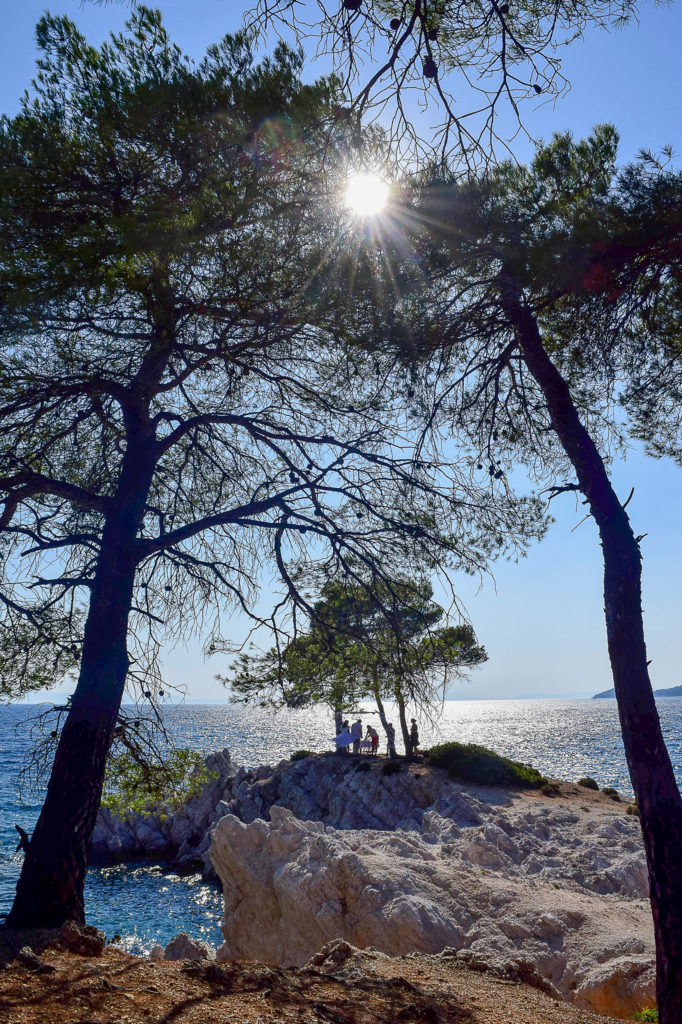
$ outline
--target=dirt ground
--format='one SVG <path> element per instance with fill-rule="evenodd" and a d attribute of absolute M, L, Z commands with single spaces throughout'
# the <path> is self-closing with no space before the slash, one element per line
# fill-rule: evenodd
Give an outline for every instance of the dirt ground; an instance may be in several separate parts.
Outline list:
<path fill-rule="evenodd" d="M 613 1019 L 580 1011 L 524 984 L 488 976 L 448 959 L 417 955 L 393 959 L 369 952 L 357 953 L 339 963 L 330 959 L 313 969 L 274 969 L 259 963 L 219 964 L 208 962 L 157 962 L 133 957 L 109 946 L 98 956 L 82 956 L 54 945 L 38 949 L 39 955 L 30 962 L 31 953 L 7 961 L 0 971 L 0 1024 L 242 1024 L 281 1022 L 341 1024 L 554 1024 L 616 1024 Z"/>

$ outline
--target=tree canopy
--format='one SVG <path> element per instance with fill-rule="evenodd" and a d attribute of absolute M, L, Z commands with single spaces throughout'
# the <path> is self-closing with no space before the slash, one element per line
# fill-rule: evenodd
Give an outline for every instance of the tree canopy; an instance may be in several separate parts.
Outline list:
<path fill-rule="evenodd" d="M 385 727 L 384 699 L 397 702 L 406 753 L 412 753 L 405 711 L 410 707 L 431 720 L 444 697 L 450 680 L 488 659 L 484 648 L 478 644 L 471 624 L 440 625 L 446 613 L 434 600 L 430 582 L 396 579 L 371 587 L 354 581 L 336 580 L 326 581 L 314 606 L 310 627 L 282 650 L 274 648 L 262 655 L 240 655 L 224 682 L 230 686 L 232 699 L 244 703 L 255 702 L 295 708 L 323 702 L 340 715 L 342 709 L 352 710 L 365 698 L 375 699 Z"/>
<path fill-rule="evenodd" d="M 402 301 L 389 300 L 393 316 L 404 318 L 404 331 L 393 334 L 407 361 L 438 377 L 436 421 L 468 447 L 472 474 L 490 478 L 491 489 L 509 487 L 517 464 L 548 485 L 550 496 L 579 492 L 597 526 L 604 559 L 604 600 L 608 646 L 627 760 L 638 805 L 648 863 L 657 947 L 657 988 L 660 1019 L 671 1024 L 682 1014 L 682 898 L 675 853 L 682 838 L 682 802 L 663 736 L 649 676 L 641 604 L 641 535 L 636 537 L 626 510 L 630 498 L 616 495 L 609 476 L 610 451 L 627 440 L 628 412 L 634 415 L 634 430 L 652 446 L 674 444 L 680 423 L 671 401 L 679 372 L 680 244 L 682 237 L 682 177 L 649 159 L 618 174 L 616 166 L 616 132 L 604 126 L 580 143 L 563 134 L 539 150 L 530 168 L 504 163 L 465 183 L 443 173 L 407 198 L 401 218 L 405 230 L 400 246 L 384 255 L 404 284 Z M 410 252 L 409 272 L 401 273 L 406 250 Z"/>
<path fill-rule="evenodd" d="M 544 528 L 535 506 L 490 496 L 423 437 L 415 437 L 404 409 L 410 379 L 393 355 L 371 352 L 366 340 L 376 331 L 375 302 L 355 302 L 330 269 L 338 253 L 361 247 L 365 235 L 340 204 L 340 156 L 333 112 L 339 97 L 336 79 L 301 83 L 301 55 L 282 46 L 257 65 L 246 36 L 228 36 L 195 66 L 169 41 L 158 13 L 138 7 L 125 31 L 95 50 L 67 18 L 43 17 L 37 29 L 42 54 L 35 89 L 16 117 L 0 122 L 0 413 L 4 428 L 0 442 L 3 631 L 19 669 L 24 648 L 40 643 L 57 676 L 79 662 L 77 687 L 52 731 L 57 751 L 45 803 L 26 858 L 10 922 L 48 924 L 83 915 L 82 885 L 109 746 L 133 734 L 140 714 L 120 711 L 125 685 L 134 686 L 139 700 L 153 702 L 161 687 L 155 663 L 160 644 L 200 630 L 209 647 L 221 644 L 221 619 L 237 607 L 257 626 L 310 611 L 307 584 L 345 572 L 379 580 L 445 565 L 481 571 L 496 550 L 518 551 Z M 44 664 L 28 661 L 12 692 L 35 685 Z M 275 595 L 272 614 L 255 610 L 264 576 Z"/>
<path fill-rule="evenodd" d="M 433 156 L 470 169 L 490 160 L 497 150 L 507 151 L 522 122 L 522 103 L 556 98 L 570 87 L 562 72 L 562 48 L 581 37 L 590 27 L 619 27 L 637 15 L 635 0 L 597 0 L 579 5 L 567 0 L 512 3 L 483 0 L 321 0 L 293 4 L 288 0 L 256 0 L 245 21 L 267 35 L 273 32 L 287 39 L 293 35 L 332 62 L 350 102 L 339 106 L 336 117 L 358 124 L 377 119 L 387 127 L 395 149 L 432 160 Z M 427 127 L 422 114 L 427 107 L 431 116 Z"/>

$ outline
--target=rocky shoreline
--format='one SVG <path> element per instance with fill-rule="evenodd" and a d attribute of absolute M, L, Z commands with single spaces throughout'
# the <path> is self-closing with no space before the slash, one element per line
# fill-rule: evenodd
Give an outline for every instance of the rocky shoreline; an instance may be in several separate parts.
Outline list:
<path fill-rule="evenodd" d="M 529 980 L 549 994 L 584 1009 L 626 1018 L 654 1000 L 654 950 L 644 857 L 637 818 L 625 814 L 625 805 L 572 784 L 560 783 L 554 796 L 458 784 L 440 770 L 402 763 L 396 774 L 387 774 L 386 760 L 319 755 L 245 771 L 224 752 L 210 756 L 206 764 L 216 775 L 198 796 L 174 814 L 157 813 L 123 822 L 102 811 L 95 834 L 92 859 L 98 862 L 146 857 L 170 861 L 176 869 L 202 869 L 205 878 L 221 881 L 225 903 L 223 944 L 218 951 L 185 949 L 185 956 L 215 956 L 219 962 L 258 960 L 282 967 L 303 966 L 328 942 L 338 939 L 394 957 L 414 953 L 446 957 L 507 978 Z"/>

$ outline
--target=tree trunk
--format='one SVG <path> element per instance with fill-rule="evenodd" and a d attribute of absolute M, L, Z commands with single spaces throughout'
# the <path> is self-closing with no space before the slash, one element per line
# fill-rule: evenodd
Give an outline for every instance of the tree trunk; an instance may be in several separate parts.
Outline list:
<path fill-rule="evenodd" d="M 99 806 L 107 756 L 115 727 L 128 667 L 126 644 L 127 620 L 132 592 L 132 573 L 106 578 L 93 594 L 87 621 L 79 682 L 60 737 L 44 804 L 29 844 L 7 926 L 12 928 L 55 927 L 70 919 L 85 921 L 83 895 L 89 848 Z"/>
<path fill-rule="evenodd" d="M 407 723 L 405 702 L 400 693 L 395 694 L 399 712 L 399 718 L 406 756 L 408 759 L 412 758 L 413 752 L 409 729 Z"/>
<path fill-rule="evenodd" d="M 153 470 L 152 446 L 138 438 L 138 445 L 130 445 L 124 460 L 118 491 L 104 527 L 85 628 L 79 679 L 59 741 L 43 807 L 29 844 L 7 925 L 16 929 L 58 926 L 68 919 L 84 921 L 84 888 L 88 854 L 100 802 L 107 757 L 113 736 L 128 671 L 127 632 L 135 575 L 135 543 Z"/>
<path fill-rule="evenodd" d="M 395 735 L 393 726 L 388 723 L 385 713 L 385 709 L 381 698 L 378 683 L 375 678 L 374 687 L 374 695 L 379 713 L 380 720 L 385 732 L 387 739 L 387 751 L 390 758 L 396 758 L 395 743 Z"/>
<path fill-rule="evenodd" d="M 515 328 L 526 366 L 544 393 L 554 429 L 575 470 L 580 489 L 585 496 L 599 530 L 604 559 L 604 599 L 608 646 L 624 744 L 631 778 L 639 809 L 648 867 L 657 956 L 657 995 L 659 1024 L 678 1024 L 682 1019 L 682 875 L 679 869 L 679 850 L 682 845 L 682 802 L 665 744 L 648 672 L 641 605 L 641 554 L 625 510 L 613 490 L 602 459 L 575 408 L 568 385 L 546 353 L 535 318 L 523 304 L 515 281 L 508 275 L 504 289 L 505 309 Z"/>

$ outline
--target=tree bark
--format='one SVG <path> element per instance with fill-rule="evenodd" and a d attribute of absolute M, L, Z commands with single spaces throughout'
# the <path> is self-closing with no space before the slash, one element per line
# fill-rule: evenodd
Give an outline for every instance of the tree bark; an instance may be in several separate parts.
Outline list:
<path fill-rule="evenodd" d="M 409 729 L 407 723 L 405 701 L 397 690 L 396 695 L 396 701 L 399 713 L 399 718 L 406 756 L 408 759 L 412 758 L 413 752 Z"/>
<path fill-rule="evenodd" d="M 89 848 L 99 806 L 106 762 L 127 673 L 126 632 L 133 576 L 106 579 L 93 595 L 88 616 L 79 682 L 59 741 L 43 807 L 29 844 L 12 909 L 6 923 L 12 928 L 55 927 L 70 919 L 85 921 L 83 895 Z"/>
<path fill-rule="evenodd" d="M 118 491 L 105 524 L 85 628 L 79 679 L 59 741 L 43 807 L 29 844 L 7 925 L 12 928 L 55 927 L 70 919 L 85 921 L 83 894 L 88 854 L 101 796 L 107 757 L 113 736 L 128 671 L 127 631 L 135 574 L 135 543 L 152 474 L 151 439 L 147 436 L 147 444 L 130 445 L 123 464 Z"/>
<path fill-rule="evenodd" d="M 381 697 L 378 682 L 375 677 L 374 684 L 374 695 L 379 713 L 380 720 L 385 732 L 387 739 L 387 753 L 390 758 L 396 758 L 395 741 L 395 733 L 392 725 L 389 726 L 385 713 L 385 709 Z"/>
<path fill-rule="evenodd" d="M 517 284 L 511 274 L 503 280 L 503 299 L 506 313 L 514 327 L 526 366 L 543 392 L 554 429 L 577 474 L 578 483 L 598 527 L 603 552 L 604 570 L 604 601 L 608 647 L 627 762 L 639 809 L 647 860 L 657 956 L 657 995 L 659 1024 L 678 1024 L 682 1019 L 682 874 L 679 869 L 679 850 L 682 845 L 682 802 L 661 729 L 648 671 L 641 604 L 641 552 L 626 512 L 613 490 L 603 460 L 579 416 L 567 384 L 546 353 L 535 317 L 523 303 Z"/>

